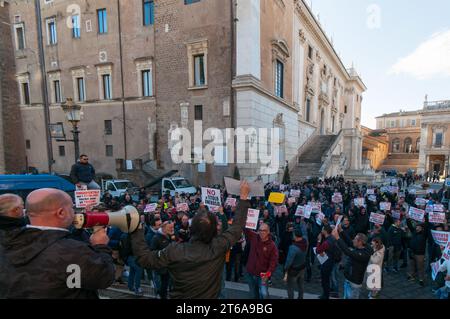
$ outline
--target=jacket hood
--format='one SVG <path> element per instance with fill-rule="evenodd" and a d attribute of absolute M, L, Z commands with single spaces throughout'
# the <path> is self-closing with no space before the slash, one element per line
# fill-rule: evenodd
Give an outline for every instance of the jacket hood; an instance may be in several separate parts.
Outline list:
<path fill-rule="evenodd" d="M 299 242 L 294 242 L 294 245 L 298 247 L 301 251 L 306 251 L 307 247 L 307 241 L 304 239 L 303 239 Z"/>
<path fill-rule="evenodd" d="M 69 232 L 54 230 L 47 230 L 43 231 L 38 229 L 26 228 L 16 229 L 5 234 L 3 241 L 3 245 L 5 257 L 8 258 L 10 263 L 16 266 L 24 265 L 28 263 L 43 251 L 60 239 L 71 236 Z"/>
<path fill-rule="evenodd" d="M 0 216 L 0 230 L 7 230 L 5 231 L 11 230 L 16 228 L 20 228 L 26 225 L 26 219 L 24 218 L 15 218 L 4 216 Z"/>

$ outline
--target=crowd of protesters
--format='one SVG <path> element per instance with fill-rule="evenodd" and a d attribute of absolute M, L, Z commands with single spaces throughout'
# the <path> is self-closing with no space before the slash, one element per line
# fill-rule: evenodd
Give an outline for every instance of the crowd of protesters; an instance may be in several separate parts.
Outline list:
<path fill-rule="evenodd" d="M 298 290 L 298 297 L 303 298 L 305 282 L 311 282 L 314 266 L 319 266 L 323 292 L 320 298 L 359 298 L 366 279 L 368 266 L 376 265 L 385 272 L 398 273 L 400 268 L 407 268 L 407 279 L 423 287 L 430 276 L 425 275 L 431 272 L 431 264 L 441 259 L 442 248 L 432 240 L 431 230 L 448 231 L 448 223 L 436 224 L 429 223 L 427 216 L 423 222 L 414 221 L 409 215 L 409 207 L 426 208 L 415 204 L 416 194 L 407 187 L 415 182 L 403 183 L 401 178 L 392 180 L 388 186 L 395 186 L 394 191 L 388 187 L 370 187 L 336 177 L 320 181 L 311 181 L 300 184 L 283 185 L 272 183 L 265 185 L 265 197 L 255 197 L 250 200 L 251 207 L 260 211 L 259 224 L 256 232 L 245 228 L 240 239 L 227 253 L 223 280 L 239 282 L 243 279 L 248 283 L 251 298 L 269 298 L 272 275 L 279 269 L 283 271 L 289 298 L 294 298 L 294 291 Z M 131 194 L 125 194 L 120 198 L 112 198 L 107 192 L 102 199 L 108 209 L 116 210 L 127 205 L 134 205 L 141 213 L 142 220 L 145 225 L 145 238 L 150 249 L 161 250 L 173 242 L 183 243 L 190 241 L 190 222 L 199 209 L 209 209 L 202 203 L 200 189 L 195 195 L 185 194 L 164 194 L 158 201 L 154 212 L 145 212 L 151 196 L 142 188 L 138 195 L 138 201 L 133 201 Z M 128 287 L 141 295 L 140 282 L 145 273 L 153 284 L 161 298 L 167 298 L 171 285 L 170 273 L 163 269 L 142 269 L 131 257 L 122 252 L 122 258 L 114 258 L 118 265 L 126 264 L 130 267 Z M 223 187 L 214 186 L 221 189 L 222 206 L 213 209 L 222 232 L 233 222 L 236 207 L 225 203 L 229 196 Z M 443 187 L 425 194 L 426 205 L 443 203 L 447 214 L 450 190 Z M 267 201 L 271 192 L 281 192 L 286 194 L 286 212 L 280 212 L 279 206 Z M 297 206 L 321 205 L 309 218 L 296 215 Z M 433 283 L 435 291 L 450 284 L 444 270 Z M 380 224 L 370 223 L 371 212 L 385 215 L 384 222 Z M 369 298 L 379 298 L 381 288 L 369 289 Z M 389 202 L 392 209 L 380 210 L 380 202 Z M 187 203 L 187 211 L 176 210 L 179 203 Z M 334 193 L 340 193 L 342 198 L 339 202 L 333 202 Z M 110 230 L 111 236 L 117 239 L 126 235 L 113 234 L 117 231 Z M 300 196 L 291 197 L 291 190 L 300 190 Z M 319 254 L 328 258 L 322 265 L 318 260 Z M 113 240 L 109 243 L 115 251 L 119 249 Z M 344 274 L 345 282 L 340 282 L 340 271 Z M 117 281 L 122 281 L 121 273 L 117 272 Z M 373 190 L 373 194 L 368 194 L 368 189 Z M 365 199 L 360 204 L 358 198 Z"/>

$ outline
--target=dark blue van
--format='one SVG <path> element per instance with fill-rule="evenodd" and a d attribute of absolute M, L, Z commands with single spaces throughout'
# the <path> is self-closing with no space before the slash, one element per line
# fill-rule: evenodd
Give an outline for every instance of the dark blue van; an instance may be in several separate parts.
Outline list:
<path fill-rule="evenodd" d="M 68 193 L 74 199 L 75 185 L 60 177 L 52 175 L 43 175 L 0 175 L 0 194 L 11 193 L 15 194 L 21 197 L 25 200 L 29 193 L 37 189 L 46 188 L 52 188 L 61 190 Z"/>

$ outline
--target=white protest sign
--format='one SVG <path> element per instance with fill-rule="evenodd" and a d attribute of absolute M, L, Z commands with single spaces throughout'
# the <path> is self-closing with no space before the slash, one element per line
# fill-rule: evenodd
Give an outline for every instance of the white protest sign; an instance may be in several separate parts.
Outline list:
<path fill-rule="evenodd" d="M 75 197 L 76 207 L 79 208 L 84 208 L 96 206 L 100 203 L 100 190 L 83 190 L 81 191 L 75 191 Z"/>
<path fill-rule="evenodd" d="M 401 215 L 400 211 L 392 211 L 392 216 L 393 218 L 398 220 L 401 219 Z"/>
<path fill-rule="evenodd" d="M 375 213 L 371 213 L 369 221 L 372 223 L 380 225 L 382 225 L 384 224 L 385 216 L 386 215 Z"/>
<path fill-rule="evenodd" d="M 446 223 L 446 214 L 444 213 L 434 212 L 430 212 L 429 215 L 429 222 L 432 223 L 438 224 L 442 224 Z"/>
<path fill-rule="evenodd" d="M 432 272 L 432 280 L 435 281 L 438 273 L 439 273 L 440 266 L 440 262 L 438 260 L 437 262 L 430 264 Z"/>
<path fill-rule="evenodd" d="M 258 220 L 260 211 L 256 209 L 248 209 L 246 224 L 246 228 L 256 230 L 257 228 Z"/>
<path fill-rule="evenodd" d="M 415 220 L 419 222 L 424 222 L 425 211 L 423 210 L 412 207 L 410 207 L 409 214 L 412 219 Z"/>
<path fill-rule="evenodd" d="M 450 187 L 450 178 L 447 178 L 445 182 L 446 187 Z"/>
<path fill-rule="evenodd" d="M 385 186 L 383 186 L 380 188 L 380 192 L 383 193 L 385 193 L 389 191 L 389 188 Z"/>
<path fill-rule="evenodd" d="M 298 198 L 299 196 L 300 198 L 301 191 L 299 190 L 292 189 L 290 192 L 290 196 Z"/>
<path fill-rule="evenodd" d="M 325 215 L 321 212 L 317 214 L 316 217 L 316 222 L 318 225 L 322 225 L 322 222 L 325 217 Z"/>
<path fill-rule="evenodd" d="M 202 187 L 202 201 L 209 209 L 214 210 L 212 211 L 217 210 L 217 208 L 221 206 L 221 197 L 220 190 L 218 189 L 208 188 Z"/>
<path fill-rule="evenodd" d="M 309 219 L 312 213 L 312 206 L 308 205 L 306 205 L 304 209 L 304 217 L 307 219 Z"/>
<path fill-rule="evenodd" d="M 365 199 L 363 198 L 355 198 L 354 201 L 355 205 L 359 207 L 361 207 L 365 206 Z"/>
<path fill-rule="evenodd" d="M 332 197 L 332 202 L 335 203 L 341 203 L 343 201 L 342 196 L 342 194 L 340 193 L 334 193 L 334 195 Z"/>
<path fill-rule="evenodd" d="M 448 232 L 441 231 L 431 230 L 432 236 L 436 244 L 440 245 L 441 246 L 445 246 L 446 244 L 449 240 L 449 235 L 450 233 Z"/>
<path fill-rule="evenodd" d="M 369 195 L 369 198 L 368 199 L 372 202 L 377 202 L 377 198 L 376 195 Z"/>
<path fill-rule="evenodd" d="M 280 187 L 280 191 L 284 191 L 287 187 L 287 185 L 281 184 Z"/>
<path fill-rule="evenodd" d="M 427 204 L 427 200 L 423 198 L 416 198 L 415 203 L 418 206 L 425 206 Z"/>
<path fill-rule="evenodd" d="M 444 212 L 445 208 L 444 209 L 444 205 L 440 204 L 434 204 L 433 207 L 433 211 L 436 212 Z"/>
<path fill-rule="evenodd" d="M 444 250 L 442 254 L 442 258 L 443 258 L 449 262 L 450 262 L 450 241 L 448 241 L 445 246 Z"/>
<path fill-rule="evenodd" d="M 380 210 L 385 211 L 389 211 L 391 208 L 391 203 L 389 202 L 380 202 Z"/>
<path fill-rule="evenodd" d="M 88 186 L 84 184 L 78 184 L 80 185 L 76 185 L 76 191 L 79 191 L 88 190 Z"/>
<path fill-rule="evenodd" d="M 228 194 L 231 195 L 239 196 L 240 195 L 240 191 L 241 181 L 232 178 L 226 177 L 224 177 L 225 186 Z M 248 182 L 250 189 L 249 197 L 263 197 L 265 196 L 264 187 L 263 183 L 259 181 L 255 181 L 257 182 Z"/>
<path fill-rule="evenodd" d="M 176 205 L 176 209 L 177 211 L 181 211 L 184 212 L 189 211 L 189 207 L 187 203 L 180 203 Z"/>
<path fill-rule="evenodd" d="M 317 202 L 309 202 L 308 205 L 311 206 L 312 210 L 312 212 L 316 212 L 317 213 L 321 212 L 321 203 Z"/>
<path fill-rule="evenodd" d="M 228 197 L 225 202 L 225 206 L 229 206 L 234 207 L 236 206 L 236 198 Z"/>
<path fill-rule="evenodd" d="M 304 215 L 305 207 L 303 206 L 297 206 L 296 213 L 295 211 L 295 216 L 301 217 L 305 217 Z"/>
<path fill-rule="evenodd" d="M 375 190 L 373 189 L 367 189 L 366 194 L 369 195 L 374 195 L 375 194 Z"/>
<path fill-rule="evenodd" d="M 343 217 L 345 216 L 341 215 L 339 216 L 338 217 L 338 218 L 336 222 L 336 227 L 338 227 L 343 219 Z"/>
<path fill-rule="evenodd" d="M 150 203 L 152 204 L 147 204 L 144 209 L 145 214 L 146 213 L 155 212 L 158 204 L 156 203 Z"/>
<path fill-rule="evenodd" d="M 389 186 L 388 191 L 391 193 L 395 194 L 399 192 L 399 190 L 398 186 Z"/>
<path fill-rule="evenodd" d="M 407 191 L 411 194 L 415 195 L 416 193 L 416 189 L 412 188 L 414 189 L 410 189 Z"/>
<path fill-rule="evenodd" d="M 427 212 L 425 213 L 429 213 L 434 211 L 434 205 L 426 205 L 425 211 Z"/>

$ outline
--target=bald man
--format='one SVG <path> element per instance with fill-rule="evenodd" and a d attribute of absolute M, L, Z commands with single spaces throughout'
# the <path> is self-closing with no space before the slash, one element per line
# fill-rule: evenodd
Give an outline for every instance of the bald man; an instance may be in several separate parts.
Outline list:
<path fill-rule="evenodd" d="M 26 222 L 24 216 L 24 204 L 22 198 L 16 195 L 12 194 L 4 194 L 0 196 L 0 237 L 2 232 L 11 230 L 25 226 Z"/>
<path fill-rule="evenodd" d="M 74 220 L 74 212 L 71 197 L 62 191 L 54 189 L 40 189 L 29 194 L 26 201 L 26 209 L 30 222 L 26 227 L 17 231 L 5 233 L 3 243 L 0 247 L 0 298 L 44 298 L 59 299 L 98 298 L 97 289 L 103 289 L 109 287 L 114 281 L 114 275 L 115 271 L 111 251 L 107 246 L 108 240 L 105 228 L 91 235 L 90 244 L 71 239 L 68 229 Z"/>

